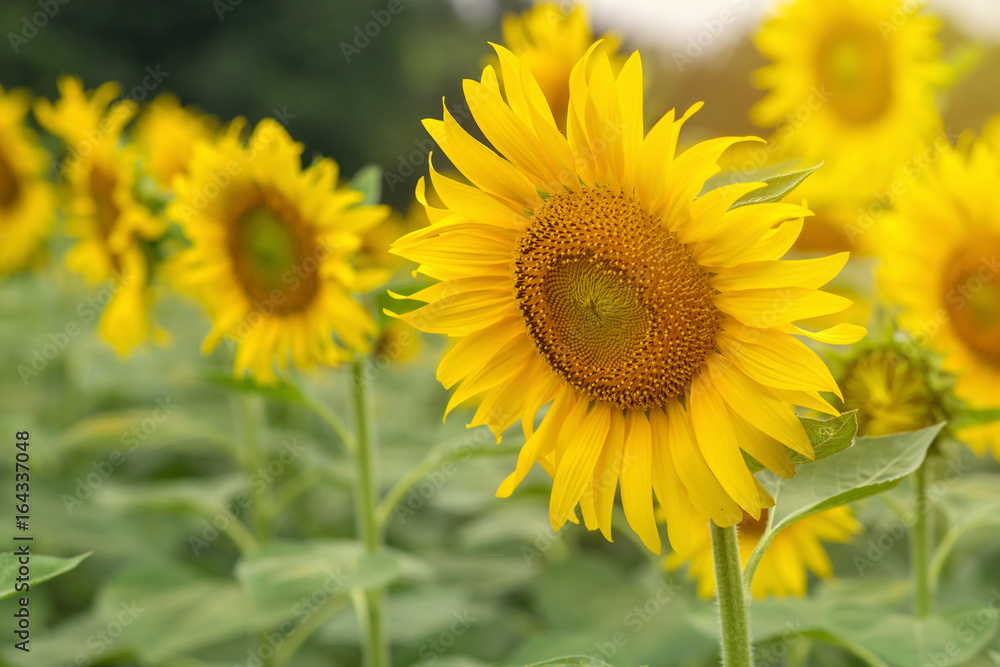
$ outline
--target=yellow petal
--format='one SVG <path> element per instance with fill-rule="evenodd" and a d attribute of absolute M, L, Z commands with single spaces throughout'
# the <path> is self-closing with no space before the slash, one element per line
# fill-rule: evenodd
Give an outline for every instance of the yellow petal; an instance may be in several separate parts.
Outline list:
<path fill-rule="evenodd" d="M 696 443 L 690 428 L 688 417 L 680 403 L 676 399 L 667 403 L 666 412 L 668 423 L 668 442 L 673 463 L 693 505 L 697 508 L 698 512 L 721 526 L 733 525 L 743 520 L 743 513 L 737 504 L 729 495 L 709 468 Z"/>
<path fill-rule="evenodd" d="M 622 410 L 611 410 L 611 422 L 601 455 L 595 467 L 593 482 L 593 493 L 599 526 L 606 539 L 612 541 L 611 529 L 613 508 L 622 468 L 622 463 L 625 444 L 625 418 Z"/>
<path fill-rule="evenodd" d="M 848 252 L 844 252 L 826 257 L 802 260 L 768 261 L 746 263 L 733 267 L 720 269 L 710 282 L 715 289 L 721 291 L 795 286 L 815 289 L 821 287 L 834 278 L 845 266 L 849 256 Z"/>
<path fill-rule="evenodd" d="M 799 453 L 810 458 L 814 456 L 813 449 L 803 426 L 790 407 L 766 395 L 766 391 L 739 371 L 730 367 L 724 358 L 714 355 L 707 361 L 712 389 L 736 412 L 751 425 Z"/>
<path fill-rule="evenodd" d="M 660 553 L 661 541 L 657 530 L 653 508 L 652 471 L 652 438 L 650 424 L 644 412 L 629 410 L 626 419 L 626 440 L 623 462 L 621 481 L 622 502 L 627 520 L 648 548 L 655 553 Z"/>
<path fill-rule="evenodd" d="M 760 516 L 760 499 L 752 476 L 745 465 L 726 406 L 715 387 L 708 385 L 700 375 L 689 388 L 688 403 L 692 429 L 699 448 L 707 464 L 728 494 L 739 504 L 741 508 L 756 519 Z"/>
<path fill-rule="evenodd" d="M 795 287 L 733 291 L 714 295 L 713 300 L 717 308 L 747 325 L 760 328 L 776 327 L 801 319 L 811 318 L 843 311 L 852 305 L 851 301 L 841 296 L 817 290 Z"/>
<path fill-rule="evenodd" d="M 549 410 L 538 429 L 529 437 L 519 453 L 515 471 L 510 474 L 501 484 L 496 493 L 496 497 L 503 498 L 509 497 L 513 491 L 521 482 L 544 451 L 550 447 L 554 446 L 553 440 L 557 437 L 566 415 L 575 403 L 573 393 L 569 390 L 563 390 L 557 394 Z"/>
<path fill-rule="evenodd" d="M 610 410 L 606 404 L 596 403 L 591 411 L 578 421 L 568 418 L 562 426 L 563 431 L 559 438 L 568 437 L 573 440 L 565 449 L 558 463 L 550 498 L 550 520 L 553 530 L 559 530 L 569 518 L 580 498 L 586 486 L 592 479 L 595 465 L 599 456 L 610 425 Z"/>
<path fill-rule="evenodd" d="M 664 412 L 655 407 L 650 409 L 650 423 L 652 438 L 652 484 L 658 500 L 665 513 L 668 536 L 672 549 L 686 559 L 690 551 L 691 537 L 689 527 L 693 508 L 676 470 L 670 454 L 669 429 L 668 420 Z"/>

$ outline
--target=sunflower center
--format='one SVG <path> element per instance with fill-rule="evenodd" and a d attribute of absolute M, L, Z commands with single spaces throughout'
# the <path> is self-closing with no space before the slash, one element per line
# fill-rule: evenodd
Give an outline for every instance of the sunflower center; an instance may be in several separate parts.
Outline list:
<path fill-rule="evenodd" d="M 294 209 L 278 197 L 256 192 L 243 207 L 230 226 L 227 244 L 238 280 L 248 298 L 257 309 L 284 314 L 299 312 L 307 307 L 317 295 L 320 283 L 318 273 L 320 261 L 316 239 Z"/>
<path fill-rule="evenodd" d="M 16 205 L 20 198 L 22 188 L 20 179 L 12 164 L 6 154 L 0 150 L 0 210 L 7 211 L 11 209 Z"/>
<path fill-rule="evenodd" d="M 829 32 L 820 42 L 817 52 L 817 65 L 820 83 L 829 91 L 828 105 L 848 123 L 865 124 L 873 122 L 882 117 L 889 107 L 892 99 L 892 72 L 888 43 L 878 30 L 870 26 L 846 24 Z"/>
<path fill-rule="evenodd" d="M 588 189 L 550 196 L 536 212 L 517 243 L 513 268 L 517 301 L 531 338 L 546 361 L 566 382 L 594 398 L 624 409 L 644 409 L 661 405 L 684 391 L 714 346 L 722 314 L 714 307 L 708 273 L 696 262 L 690 250 L 639 205 L 636 200 L 622 192 Z"/>
<path fill-rule="evenodd" d="M 987 236 L 969 242 L 957 250 L 946 264 L 943 280 L 945 307 L 955 330 L 959 337 L 972 352 L 983 361 L 995 367 L 1000 367 L 1000 274 L 1000 261 L 1000 236 Z"/>

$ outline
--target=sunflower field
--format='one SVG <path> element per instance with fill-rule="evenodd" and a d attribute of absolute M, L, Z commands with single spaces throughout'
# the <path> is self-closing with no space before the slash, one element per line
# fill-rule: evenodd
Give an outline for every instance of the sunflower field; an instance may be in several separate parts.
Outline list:
<path fill-rule="evenodd" d="M 1000 6 L 993 0 L 611 0 L 536 2 L 505 0 L 160 0 L 3 0 L 0 87 L 0 322 L 3 526 L 0 550 L 0 665 L 15 667 L 753 667 L 1000 667 Z"/>

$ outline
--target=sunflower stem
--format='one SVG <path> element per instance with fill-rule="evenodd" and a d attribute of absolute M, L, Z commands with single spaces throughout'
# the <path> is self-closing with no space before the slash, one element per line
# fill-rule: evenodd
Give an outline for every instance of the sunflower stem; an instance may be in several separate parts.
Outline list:
<path fill-rule="evenodd" d="M 263 437 L 262 439 L 264 405 L 259 396 L 240 395 L 237 399 L 237 407 L 240 419 L 240 433 L 243 444 L 243 452 L 242 461 L 248 480 L 259 474 L 264 465 Z M 253 495 L 253 522 L 254 536 L 258 542 L 266 542 L 269 537 L 271 507 L 270 487 Z"/>
<path fill-rule="evenodd" d="M 722 663 L 724 667 L 753 667 L 749 622 L 748 598 L 742 576 L 736 525 L 725 528 L 717 526 L 714 522 L 710 522 L 710 526 L 713 554 L 717 602 L 719 611 Z"/>
<path fill-rule="evenodd" d="M 930 614 L 931 606 L 931 593 L 928 522 L 931 509 L 926 491 L 929 472 L 928 465 L 926 461 L 914 472 L 913 478 L 914 496 L 914 522 L 912 534 L 912 556 L 915 598 L 915 613 L 918 618 L 925 618 Z"/>
<path fill-rule="evenodd" d="M 352 370 L 352 380 L 356 420 L 355 459 L 357 466 L 357 480 L 355 490 L 359 530 L 366 552 L 375 553 L 382 549 L 382 531 L 376 518 L 377 498 L 377 479 L 376 442 L 371 427 L 370 405 L 367 387 L 368 383 L 363 373 L 363 359 L 359 356 L 354 359 Z M 383 608 L 384 589 L 371 589 L 364 592 L 364 603 L 355 607 L 363 611 L 360 625 L 366 634 L 365 655 L 365 667 L 390 667 L 390 658 L 384 625 Z"/>

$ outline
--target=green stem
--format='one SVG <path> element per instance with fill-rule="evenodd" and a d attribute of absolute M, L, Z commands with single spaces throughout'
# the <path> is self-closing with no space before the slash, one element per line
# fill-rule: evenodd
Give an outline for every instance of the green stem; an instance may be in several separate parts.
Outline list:
<path fill-rule="evenodd" d="M 380 503 L 376 512 L 376 521 L 380 527 L 384 526 L 392 512 L 402 499 L 408 490 L 428 474 L 436 470 L 451 461 L 478 456 L 506 455 L 519 452 L 523 444 L 503 445 L 486 449 L 452 449 L 442 452 L 433 452 L 419 464 L 410 470 L 393 486 Z"/>
<path fill-rule="evenodd" d="M 294 632 L 287 635 L 284 642 L 276 649 L 272 660 L 273 664 L 279 667 L 286 664 L 304 643 L 311 636 L 330 619 L 347 606 L 348 602 L 347 598 L 342 595 L 331 596 L 323 605 L 313 611 L 294 628 Z"/>
<path fill-rule="evenodd" d="M 302 391 L 304 403 L 312 412 L 327 424 L 330 428 L 338 437 L 346 449 L 352 453 L 356 450 L 356 439 L 337 414 L 329 409 L 321 402 Z"/>
<path fill-rule="evenodd" d="M 230 516 L 231 519 L 223 530 L 230 539 L 242 553 L 247 553 L 253 551 L 258 547 L 258 543 L 252 532 L 248 529 L 242 521 L 235 517 Z M 206 519 L 210 521 L 214 518 L 206 515 Z"/>
<path fill-rule="evenodd" d="M 904 503 L 898 500 L 891 495 L 889 491 L 876 496 L 900 518 L 907 522 L 909 522 L 910 512 Z"/>
<path fill-rule="evenodd" d="M 367 388 L 368 382 L 363 375 L 363 360 L 360 356 L 355 359 L 352 369 L 352 381 L 354 397 L 356 423 L 355 458 L 357 465 L 356 500 L 359 529 L 367 553 L 374 553 L 382 549 L 382 532 L 376 517 L 377 496 L 376 443 L 371 427 L 371 409 Z M 358 607 L 364 609 L 361 625 L 366 634 L 365 663 L 366 667 L 389 667 L 390 659 L 382 612 L 384 591 L 380 589 L 364 591 L 365 604 Z"/>
<path fill-rule="evenodd" d="M 750 634 L 748 600 L 742 577 L 736 526 L 722 528 L 710 521 L 711 536 L 716 584 L 716 594 L 719 612 L 722 661 L 723 667 L 752 667 L 752 652 Z"/>
<path fill-rule="evenodd" d="M 931 606 L 931 587 L 930 576 L 928 519 L 931 511 L 926 491 L 929 472 L 926 460 L 914 473 L 913 477 L 914 495 L 914 514 L 915 518 L 912 534 L 913 545 L 912 550 L 913 571 L 915 591 L 915 613 L 918 618 L 925 618 L 930 614 Z"/>
<path fill-rule="evenodd" d="M 237 403 L 240 420 L 240 432 L 243 445 L 243 464 L 248 480 L 259 473 L 265 467 L 261 434 L 263 404 L 258 396 L 239 395 Z M 268 539 L 270 519 L 270 489 L 266 488 L 253 496 L 253 526 L 256 539 L 262 542 Z"/>

